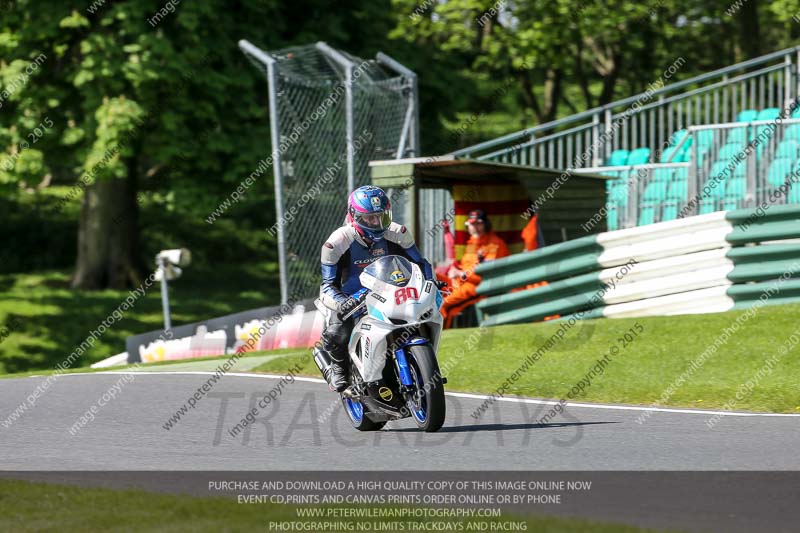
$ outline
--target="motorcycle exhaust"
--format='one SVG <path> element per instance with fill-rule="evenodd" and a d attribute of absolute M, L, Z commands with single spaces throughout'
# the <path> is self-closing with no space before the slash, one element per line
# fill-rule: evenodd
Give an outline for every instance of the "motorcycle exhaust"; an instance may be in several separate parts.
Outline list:
<path fill-rule="evenodd" d="M 330 356 L 328 352 L 317 346 L 315 346 L 312 352 L 314 360 L 327 383 L 331 386 L 331 373 L 332 373 Z"/>

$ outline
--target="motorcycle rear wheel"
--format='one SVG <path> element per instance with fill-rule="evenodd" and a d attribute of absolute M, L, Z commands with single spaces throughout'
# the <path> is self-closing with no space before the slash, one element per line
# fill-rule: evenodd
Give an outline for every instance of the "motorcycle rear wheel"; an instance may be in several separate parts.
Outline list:
<path fill-rule="evenodd" d="M 369 419 L 366 415 L 366 410 L 364 406 L 360 401 L 342 396 L 342 403 L 350 421 L 354 428 L 360 431 L 376 431 L 382 429 L 386 423 L 385 421 L 381 422 L 375 422 Z"/>
<path fill-rule="evenodd" d="M 342 403 L 345 412 L 353 427 L 360 431 L 378 431 L 386 425 L 386 422 L 374 422 L 367 417 L 367 408 L 359 400 L 355 400 L 342 395 Z M 359 379 L 355 374 L 355 370 L 350 368 L 350 383 L 355 383 Z"/>

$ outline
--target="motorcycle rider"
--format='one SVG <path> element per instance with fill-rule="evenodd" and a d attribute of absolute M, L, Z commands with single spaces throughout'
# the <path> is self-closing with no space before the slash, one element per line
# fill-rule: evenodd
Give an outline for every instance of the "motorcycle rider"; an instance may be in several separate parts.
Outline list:
<path fill-rule="evenodd" d="M 421 267 L 425 280 L 435 280 L 431 264 L 421 255 L 415 244 L 413 237 L 406 227 L 392 221 L 392 212 L 389 198 L 381 188 L 369 185 L 356 188 L 349 197 L 345 224 L 333 232 L 323 245 L 321 251 L 321 265 L 322 281 L 320 289 L 320 301 L 332 311 L 329 322 L 322 334 L 322 347 L 331 357 L 331 388 L 340 393 L 347 389 L 349 364 L 348 343 L 354 324 L 353 318 L 341 319 L 358 305 L 358 301 L 350 296 L 362 288 L 359 277 L 363 269 L 379 258 L 388 255 L 400 255 Z"/>

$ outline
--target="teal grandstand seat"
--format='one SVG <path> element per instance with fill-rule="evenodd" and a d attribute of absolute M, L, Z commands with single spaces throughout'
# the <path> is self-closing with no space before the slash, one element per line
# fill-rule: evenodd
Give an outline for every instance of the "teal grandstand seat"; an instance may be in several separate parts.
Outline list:
<path fill-rule="evenodd" d="M 677 162 L 678 158 L 679 160 L 683 154 L 683 151 L 677 152 L 675 147 L 667 147 L 661 154 L 659 158 L 659 163 Z"/>
<path fill-rule="evenodd" d="M 717 182 L 715 186 L 711 187 L 711 178 L 720 175 L 719 173 L 714 173 L 712 169 L 712 174 L 710 175 L 708 184 L 709 184 L 710 191 L 707 195 L 711 198 L 720 198 L 724 196 L 725 187 L 728 180 L 731 179 L 730 175 L 726 175 L 723 179 Z M 723 165 L 727 165 L 728 163 L 722 162 Z M 701 187 L 701 192 L 705 187 Z"/>
<path fill-rule="evenodd" d="M 674 172 L 674 168 L 657 168 L 654 172 L 654 181 L 671 181 L 673 177 Z"/>
<path fill-rule="evenodd" d="M 650 148 L 642 147 L 643 148 L 638 148 L 630 152 L 627 163 L 629 165 L 635 165 L 648 164 L 650 157 Z"/>
<path fill-rule="evenodd" d="M 718 156 L 718 160 L 728 160 L 732 159 L 744 149 L 743 143 L 729 143 L 721 148 Z"/>
<path fill-rule="evenodd" d="M 746 178 L 742 177 L 736 177 L 728 181 L 725 191 L 725 197 L 729 199 L 735 199 L 733 200 L 744 199 L 746 192 Z"/>
<path fill-rule="evenodd" d="M 627 206 L 628 202 L 628 195 L 627 184 L 623 181 L 614 186 L 609 193 L 609 199 L 614 202 L 621 206 Z"/>
<path fill-rule="evenodd" d="M 679 210 L 678 207 L 678 203 L 673 201 L 669 201 L 664 204 L 664 206 L 661 221 L 666 221 L 678 219 L 677 218 Z"/>
<path fill-rule="evenodd" d="M 688 195 L 688 184 L 685 180 L 683 181 L 673 181 L 670 185 L 667 196 L 669 199 L 680 200 L 685 200 Z"/>
<path fill-rule="evenodd" d="M 789 193 L 787 200 L 788 203 L 800 203 L 800 184 L 795 183 Z"/>
<path fill-rule="evenodd" d="M 673 133 L 670 137 L 669 141 L 669 145 L 674 147 L 681 141 L 686 134 L 687 130 L 683 129 L 679 129 Z"/>
<path fill-rule="evenodd" d="M 744 178 L 746 175 L 747 167 L 747 163 L 744 159 L 735 165 L 734 170 L 734 177 L 739 178 Z"/>
<path fill-rule="evenodd" d="M 614 150 L 610 155 L 606 163 L 607 166 L 626 166 L 628 160 L 630 151 L 626 150 Z"/>
<path fill-rule="evenodd" d="M 767 145 L 772 142 L 772 138 L 776 136 L 776 130 L 767 125 L 758 125 L 754 136 L 763 140 L 758 145 L 756 151 L 757 158 L 760 159 Z M 779 118 L 781 113 L 781 109 L 776 107 L 766 108 L 758 113 L 756 120 L 771 120 L 773 121 Z M 774 147 L 774 143 L 770 146 Z"/>
<path fill-rule="evenodd" d="M 702 165 L 707 156 L 711 149 L 711 146 L 698 146 L 697 153 L 698 164 Z M 689 158 L 686 160 L 687 162 L 691 161 L 691 154 L 689 154 Z"/>
<path fill-rule="evenodd" d="M 772 108 L 766 108 L 760 111 L 757 115 L 756 120 L 774 120 L 779 118 L 781 112 L 780 108 L 774 107 Z"/>
<path fill-rule="evenodd" d="M 673 177 L 673 180 L 684 180 L 688 179 L 688 168 L 686 167 L 680 167 L 675 170 L 675 173 Z"/>
<path fill-rule="evenodd" d="M 655 219 L 656 211 L 657 204 L 651 203 L 643 203 L 639 213 L 638 225 L 645 225 L 654 223 Z"/>
<path fill-rule="evenodd" d="M 714 141 L 715 134 L 714 130 L 707 129 L 709 130 L 701 130 L 696 133 L 698 141 L 698 147 L 708 147 L 712 145 Z"/>
<path fill-rule="evenodd" d="M 779 144 L 778 149 L 776 153 L 776 158 L 789 158 L 793 160 L 797 158 L 799 149 L 800 149 L 800 144 L 796 141 L 792 139 L 786 139 Z"/>
<path fill-rule="evenodd" d="M 726 200 L 723 204 L 722 210 L 727 211 L 734 210 L 739 208 L 739 202 L 736 200 Z"/>
<path fill-rule="evenodd" d="M 792 124 L 787 127 L 785 132 L 784 139 L 791 139 L 796 141 L 800 141 L 800 124 Z"/>
<path fill-rule="evenodd" d="M 754 110 L 746 109 L 748 110 L 743 110 L 737 114 L 736 122 L 750 122 L 756 120 L 758 116 L 758 111 Z"/>
<path fill-rule="evenodd" d="M 794 159 L 790 158 L 777 158 L 771 164 L 768 171 L 767 182 L 776 187 L 784 183 L 786 176 L 792 172 L 794 165 Z"/>
<path fill-rule="evenodd" d="M 683 142 L 679 150 L 672 159 L 672 162 L 688 161 L 691 156 L 691 147 L 693 140 L 693 136 L 688 134 L 687 130 L 681 129 L 671 134 L 669 142 L 670 147 L 675 148 L 682 142 Z"/>
<path fill-rule="evenodd" d="M 699 214 L 705 214 L 717 211 L 716 204 L 717 204 L 716 200 L 702 200 L 700 203 Z"/>
<path fill-rule="evenodd" d="M 723 179 L 728 177 L 732 174 L 728 168 L 730 161 L 716 161 L 712 167 L 710 172 L 709 177 L 721 176 Z"/>
<path fill-rule="evenodd" d="M 666 199 L 667 197 L 668 182 L 654 181 L 649 184 L 645 190 L 643 198 L 644 202 L 660 202 Z"/>
<path fill-rule="evenodd" d="M 726 144 L 736 144 L 743 145 L 748 142 L 747 133 L 747 128 L 733 128 L 729 130 L 726 140 Z"/>

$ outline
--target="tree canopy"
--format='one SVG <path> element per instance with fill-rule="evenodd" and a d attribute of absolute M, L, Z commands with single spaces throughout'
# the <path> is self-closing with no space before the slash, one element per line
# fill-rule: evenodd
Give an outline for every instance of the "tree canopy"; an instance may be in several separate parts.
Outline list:
<path fill-rule="evenodd" d="M 166 211 L 181 211 L 200 218 L 206 216 L 270 151 L 265 80 L 236 47 L 242 37 L 268 50 L 322 40 L 364 58 L 384 50 L 420 76 L 423 151 L 440 153 L 608 102 L 641 91 L 679 55 L 688 59 L 679 76 L 687 77 L 794 44 L 799 32 L 795 15 L 800 9 L 798 0 L 748 0 L 733 7 L 729 0 L 655 0 L 645 3 L 622 0 L 396 0 L 323 2 L 319 0 L 236 2 L 217 1 L 105 0 L 84 1 L 22 0 L 2 4 L 0 30 L 0 186 L 9 200 L 63 185 L 71 190 L 61 202 L 82 202 L 75 245 L 73 286 L 82 288 L 123 287 L 136 283 L 144 263 L 138 237 L 143 223 L 138 206 L 144 193 Z M 274 223 L 271 171 L 230 214 L 238 221 L 269 227 Z M 458 124 L 477 109 L 484 118 L 462 131 Z"/>

